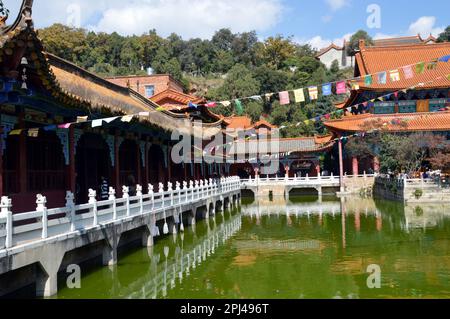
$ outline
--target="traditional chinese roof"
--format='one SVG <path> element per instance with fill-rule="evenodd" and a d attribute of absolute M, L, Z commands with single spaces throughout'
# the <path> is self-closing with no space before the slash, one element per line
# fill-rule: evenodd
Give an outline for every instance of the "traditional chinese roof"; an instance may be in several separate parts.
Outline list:
<path fill-rule="evenodd" d="M 168 89 L 151 97 L 150 100 L 165 108 L 165 109 L 169 111 L 176 110 L 180 111 L 188 108 L 188 103 L 191 102 L 197 104 L 206 102 L 204 98 L 198 97 L 180 92 L 173 89 Z"/>
<path fill-rule="evenodd" d="M 33 88 L 38 90 L 42 96 L 32 96 L 27 99 L 45 99 L 49 104 L 55 102 L 63 109 L 74 110 L 73 115 L 96 114 L 100 116 L 115 114 L 114 115 L 136 114 L 143 111 L 150 112 L 150 116 L 144 118 L 142 122 L 170 131 L 177 130 L 191 132 L 191 127 L 184 116 L 165 111 L 157 111 L 158 105 L 132 90 L 111 83 L 67 61 L 45 52 L 41 42 L 34 29 L 31 17 L 33 0 L 23 0 L 21 10 L 17 19 L 11 26 L 0 28 L 0 76 L 6 78 L 20 81 L 19 76 L 21 69 L 22 56 L 27 59 L 27 82 L 33 84 Z M 220 127 L 214 128 L 210 126 L 207 131 L 220 130 Z M 21 91 L 19 93 L 28 94 Z"/>
<path fill-rule="evenodd" d="M 257 154 L 258 152 L 275 153 L 283 153 L 287 154 L 298 153 L 311 153 L 324 151 L 333 146 L 332 135 L 322 137 L 310 137 L 292 138 L 272 139 L 268 141 L 260 140 L 238 141 L 233 144 L 228 154 L 231 156 L 239 154 Z"/>
<path fill-rule="evenodd" d="M 372 41 L 374 42 L 374 46 L 393 46 L 404 45 L 419 44 L 423 44 L 428 41 L 433 39 L 431 38 L 425 39 L 425 40 L 420 37 L 420 35 L 417 35 L 413 36 L 397 37 L 391 38 L 379 39 Z"/>
<path fill-rule="evenodd" d="M 368 113 L 360 115 L 348 116 L 342 119 L 328 121 L 323 124 L 332 131 L 340 133 L 345 132 L 363 132 L 375 129 L 380 129 L 392 132 L 432 131 L 450 131 L 450 111 L 445 111 L 441 112 L 414 113 L 396 114 L 389 114 L 377 115 Z"/>
<path fill-rule="evenodd" d="M 231 116 L 233 117 L 228 117 L 224 118 L 225 123 L 227 124 L 227 128 L 234 129 L 247 129 L 251 128 L 252 124 L 252 119 L 246 116 Z"/>
<path fill-rule="evenodd" d="M 316 54 L 316 58 L 318 58 L 325 54 L 331 50 L 334 49 L 340 51 L 344 50 L 344 47 L 338 46 L 333 43 L 327 47 L 322 49 Z"/>
<path fill-rule="evenodd" d="M 375 74 L 379 72 L 399 69 L 401 76 L 401 81 L 392 82 L 388 75 L 387 84 L 378 84 L 376 77 L 371 86 L 365 86 L 364 81 L 360 83 L 361 89 L 368 90 L 398 90 L 419 85 L 417 84 L 433 81 L 433 83 L 424 85 L 422 89 L 433 88 L 449 88 L 449 82 L 446 77 L 450 72 L 450 63 L 443 63 L 439 62 L 437 67 L 432 70 L 426 70 L 421 74 L 416 74 L 412 79 L 405 79 L 401 67 L 422 62 L 427 62 L 450 54 L 450 43 L 440 43 L 425 45 L 421 44 L 394 46 L 382 46 L 368 47 L 362 46 L 361 51 L 356 54 L 356 75 L 364 76 L 368 74 Z M 439 77 L 443 78 L 436 80 Z"/>

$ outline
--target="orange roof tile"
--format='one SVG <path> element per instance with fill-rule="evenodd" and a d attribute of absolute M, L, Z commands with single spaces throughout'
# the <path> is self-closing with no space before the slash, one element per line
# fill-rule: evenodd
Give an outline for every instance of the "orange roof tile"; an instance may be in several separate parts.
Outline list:
<path fill-rule="evenodd" d="M 316 58 L 320 57 L 321 56 L 326 53 L 332 49 L 337 49 L 335 50 L 341 51 L 345 48 L 343 47 L 338 46 L 333 43 L 327 47 L 322 49 L 316 54 Z"/>
<path fill-rule="evenodd" d="M 245 116 L 231 116 L 233 117 L 229 117 L 225 118 L 225 122 L 228 123 L 227 127 L 231 129 L 246 129 L 251 127 L 252 123 L 251 119 L 249 117 Z"/>
<path fill-rule="evenodd" d="M 419 83 L 423 83 L 433 81 L 433 83 L 425 85 L 423 88 L 449 88 L 450 82 L 446 77 L 450 72 L 450 63 L 439 62 L 437 68 L 433 70 L 426 70 L 421 74 L 416 74 L 412 79 L 405 79 L 403 72 L 400 67 L 421 62 L 430 61 L 450 54 L 450 43 L 439 43 L 426 45 L 421 44 L 411 45 L 375 47 L 363 47 L 361 51 L 357 53 L 356 57 L 357 65 L 361 76 L 386 71 L 398 69 L 401 75 L 401 80 L 396 82 L 392 82 L 388 74 L 387 84 L 381 85 L 377 83 L 376 77 L 371 86 L 365 86 L 364 81 L 360 83 L 361 89 L 370 90 L 399 90 L 410 87 L 415 86 Z M 439 77 L 443 77 L 440 80 L 434 80 Z"/>
<path fill-rule="evenodd" d="M 424 44 L 424 40 L 419 36 L 421 35 L 417 35 L 413 36 L 399 37 L 389 38 L 379 39 L 372 41 L 374 42 L 374 46 L 396 46 L 400 45 L 419 44 Z"/>
<path fill-rule="evenodd" d="M 324 123 L 326 127 L 333 131 L 342 132 L 361 132 L 379 128 L 385 130 L 395 132 L 422 131 L 450 131 L 450 111 L 445 111 L 443 112 L 421 113 L 389 114 L 378 115 L 370 114 L 366 114 L 344 117 L 343 119 L 335 120 L 331 120 Z"/>
<path fill-rule="evenodd" d="M 171 89 L 168 89 L 155 95 L 150 98 L 150 100 L 164 107 L 173 105 L 177 109 L 179 109 L 180 105 L 185 105 L 186 109 L 189 102 L 197 103 L 201 103 L 206 101 L 202 98 L 190 95 Z M 160 103 L 164 101 L 166 103 Z"/>

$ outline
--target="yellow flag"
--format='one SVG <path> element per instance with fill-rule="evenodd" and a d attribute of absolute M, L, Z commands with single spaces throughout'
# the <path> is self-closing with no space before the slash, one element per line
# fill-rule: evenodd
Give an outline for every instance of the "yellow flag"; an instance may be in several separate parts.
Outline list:
<path fill-rule="evenodd" d="M 13 130 L 8 134 L 11 135 L 20 135 L 22 131 L 22 129 L 16 129 L 18 130 Z"/>
<path fill-rule="evenodd" d="M 298 90 L 294 90 L 294 95 L 295 101 L 296 103 L 305 102 L 305 98 L 304 91 L 303 89 L 296 89 Z"/>

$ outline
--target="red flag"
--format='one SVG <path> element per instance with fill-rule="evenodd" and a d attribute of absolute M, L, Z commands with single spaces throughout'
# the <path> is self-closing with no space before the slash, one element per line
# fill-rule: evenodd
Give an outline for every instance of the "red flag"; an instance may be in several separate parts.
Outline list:
<path fill-rule="evenodd" d="M 285 105 L 290 104 L 290 100 L 288 91 L 282 91 L 284 92 L 280 92 L 279 95 L 280 101 L 280 105 Z"/>

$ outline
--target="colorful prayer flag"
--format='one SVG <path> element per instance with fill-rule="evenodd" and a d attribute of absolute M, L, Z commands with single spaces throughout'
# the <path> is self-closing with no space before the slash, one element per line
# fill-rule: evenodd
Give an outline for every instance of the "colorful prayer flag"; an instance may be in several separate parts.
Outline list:
<path fill-rule="evenodd" d="M 8 134 L 11 135 L 20 135 L 22 131 L 22 129 L 16 129 L 18 130 L 13 130 Z"/>
<path fill-rule="evenodd" d="M 437 68 L 437 60 L 430 62 L 427 67 L 428 70 L 433 70 Z"/>
<path fill-rule="evenodd" d="M 266 95 L 265 93 L 266 100 L 269 101 L 270 101 L 272 97 L 274 94 L 275 93 L 267 93 Z"/>
<path fill-rule="evenodd" d="M 125 115 L 127 116 L 123 116 L 121 119 L 122 122 L 128 122 L 128 123 L 132 121 L 133 119 L 133 115 Z"/>
<path fill-rule="evenodd" d="M 395 70 L 391 70 L 390 73 L 390 78 L 392 82 L 395 82 L 400 81 L 400 74 L 398 70 L 397 69 Z"/>
<path fill-rule="evenodd" d="M 322 92 L 323 96 L 328 96 L 332 94 L 332 87 L 331 83 L 328 83 L 322 86 Z"/>
<path fill-rule="evenodd" d="M 28 136 L 31 137 L 38 137 L 39 133 L 39 128 L 32 128 L 28 130 Z"/>
<path fill-rule="evenodd" d="M 407 66 L 403 67 L 403 69 L 404 74 L 405 78 L 406 79 L 410 79 L 414 77 L 414 74 L 411 66 Z"/>
<path fill-rule="evenodd" d="M 387 72 L 381 72 L 379 73 L 378 74 L 378 83 L 381 84 L 386 84 L 387 80 Z"/>
<path fill-rule="evenodd" d="M 444 56 L 438 59 L 438 61 L 443 62 L 449 62 L 450 60 L 450 55 L 445 55 L 447 56 Z"/>
<path fill-rule="evenodd" d="M 207 102 L 205 106 L 208 108 L 213 108 L 217 106 L 217 103 L 215 102 L 209 102 L 208 104 Z"/>
<path fill-rule="evenodd" d="M 198 107 L 198 105 L 194 103 L 190 102 L 189 101 L 188 106 L 189 108 L 193 108 L 197 109 Z"/>
<path fill-rule="evenodd" d="M 102 120 L 109 124 L 110 123 L 117 119 L 119 117 L 113 117 L 109 118 L 106 118 Z"/>
<path fill-rule="evenodd" d="M 99 127 L 101 127 L 103 124 L 103 120 L 101 119 L 96 119 L 98 120 L 93 120 L 91 126 L 92 124 L 92 128 Z M 121 120 L 124 122 L 126 121 Z"/>
<path fill-rule="evenodd" d="M 49 131 L 56 130 L 57 126 L 55 125 L 49 125 L 44 127 L 43 126 L 44 131 Z"/>
<path fill-rule="evenodd" d="M 282 91 L 284 92 L 280 92 L 279 95 L 280 101 L 280 105 L 285 105 L 290 104 L 289 92 L 287 91 Z"/>
<path fill-rule="evenodd" d="M 150 116 L 150 112 L 139 112 L 138 115 L 143 117 L 147 117 Z"/>
<path fill-rule="evenodd" d="M 262 101 L 262 97 L 259 95 L 255 95 L 249 98 L 256 101 Z"/>
<path fill-rule="evenodd" d="M 308 88 L 308 92 L 310 100 L 317 100 L 318 98 L 318 89 L 315 85 L 314 87 L 310 87 Z"/>
<path fill-rule="evenodd" d="M 231 103 L 230 101 L 223 101 L 219 103 L 226 107 L 228 107 L 232 104 Z"/>
<path fill-rule="evenodd" d="M 416 63 L 415 70 L 417 74 L 422 74 L 424 72 L 425 68 L 425 63 L 423 62 L 421 62 L 417 64 Z"/>
<path fill-rule="evenodd" d="M 346 83 L 345 81 L 341 81 L 336 84 L 336 93 L 339 94 L 345 94 L 347 92 L 346 87 Z"/>
<path fill-rule="evenodd" d="M 163 112 L 161 111 L 165 111 L 165 108 L 161 106 L 160 106 L 156 108 L 156 111 Z"/>
<path fill-rule="evenodd" d="M 304 91 L 303 89 L 298 89 L 294 91 L 294 96 L 296 104 L 297 103 L 305 102 L 305 98 Z"/>
<path fill-rule="evenodd" d="M 243 111 L 244 112 L 242 104 L 240 100 L 238 99 L 235 100 L 235 105 L 236 111 L 238 115 L 242 115 Z"/>
<path fill-rule="evenodd" d="M 371 86 L 373 83 L 373 79 L 371 75 L 366 75 L 364 79 L 366 87 L 367 86 Z"/>
<path fill-rule="evenodd" d="M 352 90 L 359 90 L 360 87 L 357 81 L 351 81 L 351 86 Z"/>
<path fill-rule="evenodd" d="M 58 125 L 58 128 L 63 129 L 69 129 L 71 125 L 71 123 L 68 123 L 64 124 Z"/>
<path fill-rule="evenodd" d="M 88 118 L 88 116 L 78 116 L 77 119 L 77 123 L 80 123 L 87 122 Z"/>

